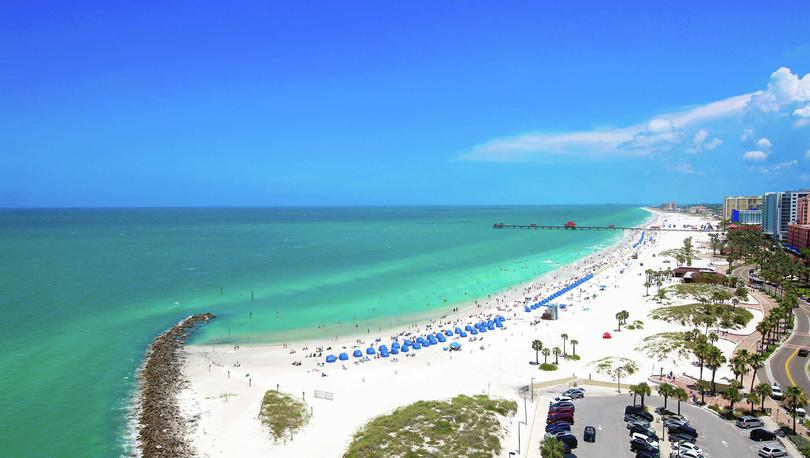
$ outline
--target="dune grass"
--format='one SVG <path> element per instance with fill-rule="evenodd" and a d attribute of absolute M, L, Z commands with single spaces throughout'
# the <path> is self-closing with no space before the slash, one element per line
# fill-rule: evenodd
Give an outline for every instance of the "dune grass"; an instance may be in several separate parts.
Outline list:
<path fill-rule="evenodd" d="M 650 317 L 657 320 L 662 320 L 671 323 L 678 323 L 684 326 L 703 326 L 707 319 L 713 320 L 725 329 L 740 329 L 745 327 L 754 317 L 750 311 L 742 307 L 737 307 L 727 304 L 705 304 L 696 303 L 690 304 L 660 307 L 652 310 L 649 314 Z"/>
<path fill-rule="evenodd" d="M 558 368 L 558 366 L 553 364 L 547 363 L 543 363 L 539 365 L 539 369 L 543 371 L 556 371 Z"/>
<path fill-rule="evenodd" d="M 279 392 L 275 390 L 270 390 L 265 393 L 262 401 L 259 414 L 259 419 L 265 426 L 269 428 L 271 434 L 275 440 L 286 439 L 290 433 L 297 431 L 307 424 L 310 418 L 310 412 L 306 405 L 303 401 L 295 399 L 288 394 Z"/>
<path fill-rule="evenodd" d="M 502 450 L 501 439 L 504 431 L 499 419 L 514 415 L 518 405 L 513 401 L 492 399 L 483 395 L 472 396 L 460 395 L 448 401 L 419 401 L 372 420 L 355 434 L 344 456 L 348 458 L 397 457 L 455 457 L 488 458 L 500 454 Z"/>

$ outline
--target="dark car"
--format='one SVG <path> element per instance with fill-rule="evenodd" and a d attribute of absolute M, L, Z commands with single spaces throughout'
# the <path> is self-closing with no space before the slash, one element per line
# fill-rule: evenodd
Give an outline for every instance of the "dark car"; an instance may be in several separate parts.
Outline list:
<path fill-rule="evenodd" d="M 573 415 L 569 414 L 549 414 L 547 420 L 547 424 L 549 424 L 562 421 L 566 422 L 570 424 L 574 424 L 574 419 Z"/>
<path fill-rule="evenodd" d="M 668 434 L 667 439 L 672 443 L 683 442 L 687 442 L 691 443 L 695 441 L 696 437 L 686 434 L 681 433 L 677 434 Z"/>
<path fill-rule="evenodd" d="M 640 417 L 642 416 L 631 414 L 626 414 L 624 417 L 624 421 L 627 423 L 637 423 L 635 422 L 647 424 L 651 423 L 645 418 Z"/>
<path fill-rule="evenodd" d="M 558 402 L 550 403 L 549 406 L 550 409 L 555 408 L 564 407 L 568 407 L 574 409 L 575 409 L 575 405 L 570 401 L 560 401 Z"/>
<path fill-rule="evenodd" d="M 596 438 L 596 429 L 592 426 L 586 426 L 584 430 L 583 436 L 583 440 L 586 442 L 591 442 L 591 443 L 595 442 Z"/>
<path fill-rule="evenodd" d="M 631 435 L 635 433 L 638 433 L 655 439 L 657 442 L 658 438 L 655 432 L 652 428 L 643 426 L 636 424 L 629 427 L 629 434 Z"/>
<path fill-rule="evenodd" d="M 566 422 L 562 421 L 557 422 L 546 425 L 545 431 L 550 433 L 554 433 L 562 431 L 570 431 L 570 424 Z"/>
<path fill-rule="evenodd" d="M 695 428 L 687 425 L 680 425 L 668 428 L 671 435 L 682 435 L 689 436 L 693 439 L 698 437 L 698 433 Z"/>
<path fill-rule="evenodd" d="M 635 456 L 637 458 L 660 458 L 660 455 L 659 451 L 641 450 L 643 451 L 638 451 Z"/>
<path fill-rule="evenodd" d="M 652 422 L 654 418 L 653 415 L 645 411 L 641 407 L 635 406 L 627 406 L 625 409 L 625 415 L 632 415 L 643 419 L 648 422 Z"/>
<path fill-rule="evenodd" d="M 658 453 L 659 449 L 653 446 L 645 441 L 639 439 L 635 439 L 630 442 L 630 448 L 632 452 L 640 453 L 641 452 L 649 452 Z"/>
<path fill-rule="evenodd" d="M 570 409 L 564 408 L 557 410 L 550 410 L 547 415 L 568 415 L 572 416 L 574 415 L 574 411 Z"/>
<path fill-rule="evenodd" d="M 757 441 L 770 441 L 776 439 L 776 435 L 771 432 L 761 428 L 757 428 L 750 431 L 750 439 Z"/>
<path fill-rule="evenodd" d="M 555 435 L 557 439 L 565 444 L 569 450 L 577 449 L 578 444 L 578 440 L 574 435 L 569 432 L 562 432 Z"/>
<path fill-rule="evenodd" d="M 807 357 L 810 352 L 807 348 L 802 348 L 798 351 L 798 355 L 801 357 Z"/>

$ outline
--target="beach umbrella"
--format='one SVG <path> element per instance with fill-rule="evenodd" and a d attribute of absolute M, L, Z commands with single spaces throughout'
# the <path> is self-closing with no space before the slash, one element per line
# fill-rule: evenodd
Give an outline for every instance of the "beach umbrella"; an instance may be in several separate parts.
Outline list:
<path fill-rule="evenodd" d="M 459 334 L 461 336 L 459 337 L 465 338 L 467 337 L 467 333 L 463 331 Z"/>
<path fill-rule="evenodd" d="M 380 354 L 380 356 L 384 358 L 388 358 L 389 356 L 389 352 L 387 351 L 381 351 Z"/>
<path fill-rule="evenodd" d="M 602 338 L 605 339 L 611 339 L 612 336 L 611 335 L 609 332 L 604 332 Z"/>
<path fill-rule="evenodd" d="M 524 306 L 524 312 L 531 312 L 531 308 L 528 306 Z"/>
<path fill-rule="evenodd" d="M 467 331 L 472 331 L 472 326 L 468 324 L 469 325 L 466 325 L 464 329 Z"/>
<path fill-rule="evenodd" d="M 403 346 L 400 351 L 403 353 L 407 353 L 409 350 L 409 346 Z"/>
<path fill-rule="evenodd" d="M 499 328 L 503 328 L 503 326 L 504 326 L 502 321 L 499 321 L 494 325 Z"/>
<path fill-rule="evenodd" d="M 458 334 L 459 334 L 463 331 L 462 330 L 460 327 L 456 327 L 455 329 L 455 333 Z"/>
<path fill-rule="evenodd" d="M 445 333 L 446 336 L 451 336 L 453 335 L 453 331 L 451 330 L 446 330 Z"/>
<path fill-rule="evenodd" d="M 392 342 L 391 346 L 392 350 L 394 348 L 400 348 L 400 346 L 399 342 L 395 341 L 393 342 Z"/>
<path fill-rule="evenodd" d="M 386 351 L 387 353 L 388 349 L 387 346 L 383 344 L 379 346 L 379 351 L 381 352 Z"/>
<path fill-rule="evenodd" d="M 476 329 L 472 329 L 470 332 L 471 334 L 476 335 L 478 334 L 478 330 Z"/>
<path fill-rule="evenodd" d="M 491 325 L 487 326 L 487 329 L 491 331 L 495 329 L 495 325 Z"/>
<path fill-rule="evenodd" d="M 494 320 L 491 319 L 487 321 L 487 326 L 491 326 L 494 325 Z"/>
<path fill-rule="evenodd" d="M 363 355 L 361 350 L 357 349 L 358 350 L 354 350 L 353 355 L 355 357 L 362 357 L 362 355 Z"/>
<path fill-rule="evenodd" d="M 414 344 L 412 347 L 414 350 L 418 350 L 422 348 L 422 346 L 419 342 L 415 343 Z"/>
<path fill-rule="evenodd" d="M 443 334 L 439 334 L 437 337 L 438 341 L 441 342 L 446 342 L 447 339 L 446 338 Z"/>
<path fill-rule="evenodd" d="M 339 358 L 341 361 L 345 361 L 349 359 L 348 354 L 344 352 L 339 354 Z"/>
<path fill-rule="evenodd" d="M 376 352 L 374 348 L 372 347 L 368 347 L 366 351 L 366 354 L 370 355 L 374 355 Z"/>
<path fill-rule="evenodd" d="M 390 353 L 396 355 L 397 353 L 398 355 L 400 351 L 398 347 L 396 348 L 392 347 Z"/>
<path fill-rule="evenodd" d="M 500 321 L 504 321 L 506 319 L 503 316 L 499 315 L 496 318 L 496 320 Z"/>
<path fill-rule="evenodd" d="M 405 340 L 403 345 L 406 346 L 411 346 L 415 343 L 411 340 Z"/>
<path fill-rule="evenodd" d="M 332 363 L 336 362 L 337 358 L 336 359 L 335 355 L 328 355 L 326 358 L 326 362 L 328 363 Z"/>
<path fill-rule="evenodd" d="M 452 348 L 461 348 L 461 344 L 458 342 L 454 342 L 450 344 L 451 349 Z"/>
<path fill-rule="evenodd" d="M 487 328 L 485 327 L 481 327 L 479 330 L 480 333 L 484 333 L 487 332 Z"/>

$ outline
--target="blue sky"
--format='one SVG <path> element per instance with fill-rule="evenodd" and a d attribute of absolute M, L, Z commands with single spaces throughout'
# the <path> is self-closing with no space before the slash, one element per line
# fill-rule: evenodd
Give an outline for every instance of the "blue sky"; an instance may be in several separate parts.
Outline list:
<path fill-rule="evenodd" d="M 667 200 L 720 202 L 722 195 L 810 187 L 810 52 L 810 4 L 806 2 L 696 2 L 603 4 L 549 5 L 544 2 L 431 2 L 149 2 L 2 2 L 0 16 L 0 206 L 115 206 L 421 204 L 647 203 Z"/>

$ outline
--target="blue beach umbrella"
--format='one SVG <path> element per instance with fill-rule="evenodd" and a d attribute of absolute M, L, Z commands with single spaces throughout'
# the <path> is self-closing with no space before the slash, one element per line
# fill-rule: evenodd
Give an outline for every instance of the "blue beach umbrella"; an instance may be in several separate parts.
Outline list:
<path fill-rule="evenodd" d="M 472 326 L 468 324 L 469 325 L 466 325 L 464 329 L 467 331 L 472 331 Z"/>
<path fill-rule="evenodd" d="M 459 335 L 460 337 L 465 338 L 468 336 L 466 332 L 462 331 Z"/>
<path fill-rule="evenodd" d="M 494 325 L 499 328 L 503 328 L 503 326 L 504 326 L 502 321 L 499 321 Z"/>
<path fill-rule="evenodd" d="M 390 354 L 396 355 L 399 354 L 400 351 L 398 347 L 396 348 L 391 347 Z"/>
<path fill-rule="evenodd" d="M 329 355 L 327 356 L 326 357 L 326 362 L 328 363 L 332 363 L 336 362 L 337 358 L 336 359 L 335 355 Z"/>
<path fill-rule="evenodd" d="M 354 350 L 353 355 L 355 357 L 362 357 L 363 355 L 361 350 L 357 349 L 358 350 Z"/>
<path fill-rule="evenodd" d="M 459 327 L 456 327 L 454 331 L 455 331 L 456 334 L 460 334 L 462 331 L 463 330 Z"/>
<path fill-rule="evenodd" d="M 366 354 L 370 355 L 374 355 L 376 352 L 374 348 L 372 347 L 368 347 L 366 351 Z"/>
<path fill-rule="evenodd" d="M 380 356 L 384 358 L 388 358 L 389 356 L 389 352 L 387 351 L 381 351 L 380 354 Z"/>
<path fill-rule="evenodd" d="M 418 350 L 422 348 L 422 346 L 421 344 L 417 342 L 418 343 L 414 343 L 412 347 L 414 350 Z"/>
<path fill-rule="evenodd" d="M 443 334 L 439 334 L 437 337 L 437 340 L 440 342 L 446 342 L 447 339 L 446 338 Z"/>
<path fill-rule="evenodd" d="M 452 348 L 461 348 L 461 344 L 458 342 L 454 342 L 450 344 L 451 349 Z"/>
<path fill-rule="evenodd" d="M 349 359 L 348 354 L 344 352 L 339 354 L 339 358 L 341 361 L 345 361 Z"/>
<path fill-rule="evenodd" d="M 379 346 L 379 351 L 381 352 L 385 351 L 386 352 L 388 351 L 388 347 L 384 344 Z"/>
<path fill-rule="evenodd" d="M 408 346 L 403 346 L 400 351 L 403 353 L 407 353 L 408 352 L 410 347 Z"/>
<path fill-rule="evenodd" d="M 473 335 L 477 335 L 478 334 L 478 330 L 477 329 L 473 329 L 469 332 Z"/>
<path fill-rule="evenodd" d="M 524 312 L 531 312 L 532 309 L 528 306 L 524 306 Z"/>

